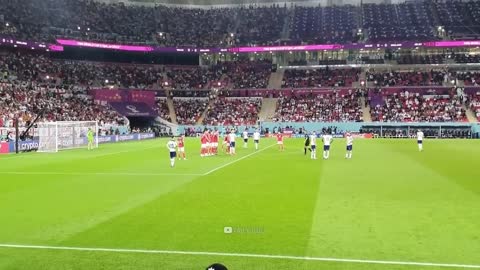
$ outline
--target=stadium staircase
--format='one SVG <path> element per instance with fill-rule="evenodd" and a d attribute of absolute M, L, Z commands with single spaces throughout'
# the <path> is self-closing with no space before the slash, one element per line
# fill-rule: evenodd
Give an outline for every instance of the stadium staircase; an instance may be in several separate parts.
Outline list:
<path fill-rule="evenodd" d="M 436 25 L 443 25 L 439 22 L 441 22 L 439 14 L 435 4 L 434 1 L 429 1 L 427 2 L 429 6 L 429 7 L 432 12 L 431 14 L 434 20 L 435 23 L 436 21 Z"/>
<path fill-rule="evenodd" d="M 275 114 L 277 107 L 278 102 L 278 98 L 263 98 L 262 102 L 262 106 L 260 111 L 258 115 L 259 119 L 259 121 L 267 121 L 272 120 Z"/>
<path fill-rule="evenodd" d="M 361 81 L 367 82 L 365 81 L 367 81 L 366 76 L 366 72 L 363 68 L 360 74 L 359 73 L 359 77 L 358 81 L 356 81 L 352 83 L 352 87 L 357 88 L 363 87 L 361 85 Z"/>
<path fill-rule="evenodd" d="M 294 11 L 295 9 L 291 8 L 293 9 L 289 9 L 288 15 L 286 16 L 285 17 L 281 34 L 281 40 L 289 40 L 290 36 L 290 27 L 291 21 L 293 21 L 295 13 Z"/>
<path fill-rule="evenodd" d="M 466 113 L 466 115 L 468 122 L 473 123 L 477 123 L 478 121 L 477 117 L 476 117 L 474 112 L 468 107 L 464 104 L 463 107 L 465 109 Z"/>
<path fill-rule="evenodd" d="M 199 118 L 196 123 L 196 125 L 202 125 L 203 123 L 203 121 L 207 115 L 207 112 L 208 114 L 210 108 L 214 108 L 213 107 L 215 100 L 216 99 L 210 99 L 210 100 L 206 108 Z"/>
<path fill-rule="evenodd" d="M 231 28 L 231 33 L 237 33 L 237 31 L 240 25 L 241 21 L 241 16 L 239 14 L 240 11 L 238 9 L 235 13 L 234 18 L 234 24 L 232 30 Z"/>
<path fill-rule="evenodd" d="M 365 98 L 361 96 L 360 101 L 362 108 L 362 117 L 364 122 L 372 122 L 372 120 L 370 111 L 370 107 L 369 103 L 367 106 L 365 103 Z"/>
<path fill-rule="evenodd" d="M 270 89 L 281 89 L 283 78 L 285 70 L 283 69 L 277 69 L 277 71 L 273 73 L 271 73 L 268 84 L 267 88 Z"/>
<path fill-rule="evenodd" d="M 176 117 L 176 115 L 174 107 L 173 100 L 170 95 L 170 93 L 167 89 L 166 91 L 167 100 L 167 104 L 169 111 L 170 118 L 173 124 L 178 124 Z"/>

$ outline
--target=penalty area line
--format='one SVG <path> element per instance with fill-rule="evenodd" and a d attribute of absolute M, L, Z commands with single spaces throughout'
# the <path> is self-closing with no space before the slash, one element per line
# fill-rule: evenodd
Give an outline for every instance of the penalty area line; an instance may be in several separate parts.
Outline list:
<path fill-rule="evenodd" d="M 188 255 L 199 256 L 214 256 L 248 258 L 278 259 L 289 260 L 314 261 L 346 263 L 369 264 L 398 265 L 409 266 L 441 267 L 450 268 L 459 268 L 480 269 L 480 265 L 463 264 L 443 263 L 422 262 L 404 261 L 371 260 L 367 259 L 353 259 L 339 258 L 317 257 L 305 257 L 297 256 L 275 255 L 259 254 L 237 253 L 212 252 L 190 251 L 160 250 L 134 249 L 110 248 L 77 247 L 59 246 L 29 245 L 11 244 L 0 244 L 0 248 L 30 249 L 53 250 L 64 250 L 77 251 L 98 252 L 127 253 L 158 254 Z"/>
<path fill-rule="evenodd" d="M 235 163 L 242 160 L 259 153 L 272 147 L 276 145 L 277 144 L 273 144 L 271 145 L 254 152 L 237 159 L 215 168 L 203 174 L 203 176 L 209 175 L 210 174 L 216 171 L 226 167 Z"/>

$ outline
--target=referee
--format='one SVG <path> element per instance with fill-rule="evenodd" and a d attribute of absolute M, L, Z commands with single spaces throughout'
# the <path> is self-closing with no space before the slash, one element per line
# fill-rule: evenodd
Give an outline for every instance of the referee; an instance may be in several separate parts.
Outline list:
<path fill-rule="evenodd" d="M 310 142 L 310 137 L 307 133 L 305 136 L 304 147 L 304 154 L 305 156 L 307 152 L 307 148 L 310 152 L 311 151 Z"/>

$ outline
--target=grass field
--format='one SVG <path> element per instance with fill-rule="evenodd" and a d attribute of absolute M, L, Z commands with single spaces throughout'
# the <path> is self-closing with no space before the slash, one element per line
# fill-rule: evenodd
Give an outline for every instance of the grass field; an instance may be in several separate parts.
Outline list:
<path fill-rule="evenodd" d="M 278 152 L 273 140 L 262 140 L 262 151 L 238 148 L 236 157 L 221 156 L 200 158 L 198 140 L 188 140 L 186 144 L 188 161 L 177 161 L 177 167 L 170 168 L 165 138 L 150 141 L 102 145 L 96 151 L 74 150 L 51 154 L 33 153 L 0 157 L 0 269 L 106 269 L 203 269 L 214 261 L 223 263 L 233 270 L 324 269 L 387 270 L 480 268 L 480 140 L 433 140 L 425 142 L 425 152 L 418 153 L 415 140 L 356 140 L 352 160 L 344 160 L 345 140 L 334 141 L 330 160 L 311 160 L 303 155 L 302 140 L 287 139 L 285 152 Z M 233 234 L 224 234 L 224 227 L 233 227 Z"/>

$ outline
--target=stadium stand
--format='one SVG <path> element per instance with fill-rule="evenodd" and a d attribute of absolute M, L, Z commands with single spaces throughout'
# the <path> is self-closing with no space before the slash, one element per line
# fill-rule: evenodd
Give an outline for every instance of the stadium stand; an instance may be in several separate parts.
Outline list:
<path fill-rule="evenodd" d="M 284 22 L 287 17 L 288 11 L 286 6 L 274 5 L 270 7 L 259 7 L 251 6 L 244 8 L 239 8 L 237 14 L 238 18 L 241 18 L 236 33 L 237 39 L 240 44 L 249 45 L 271 45 L 277 42 L 280 38 L 283 28 Z"/>
<path fill-rule="evenodd" d="M 190 68 L 172 68 L 165 71 L 167 85 L 165 82 L 162 84 L 164 88 L 171 88 L 177 90 L 202 89 L 206 87 L 209 81 L 209 78 L 213 77 L 213 76 L 208 69 L 196 67 Z"/>
<path fill-rule="evenodd" d="M 430 71 L 402 72 L 393 71 L 389 72 L 380 72 L 370 71 L 366 73 L 367 81 L 372 82 L 377 86 L 419 86 L 438 85 L 442 85 L 448 72 L 440 71 L 436 71 L 432 70 Z"/>
<path fill-rule="evenodd" d="M 295 7 L 294 12 L 294 17 L 290 26 L 290 38 L 297 43 L 302 42 L 319 44 L 332 43 L 350 43 L 354 38 L 354 33 L 357 24 L 355 20 L 357 16 L 357 8 L 353 6 L 336 6 L 332 7 Z"/>
<path fill-rule="evenodd" d="M 474 94 L 469 97 L 469 106 L 474 113 L 480 123 L 480 95 L 478 94 Z"/>
<path fill-rule="evenodd" d="M 206 110 L 208 103 L 208 99 L 204 98 L 199 99 L 189 98 L 174 98 L 173 101 L 178 124 L 192 125 L 196 124 L 202 114 Z"/>
<path fill-rule="evenodd" d="M 439 25 L 444 26 L 448 34 L 454 38 L 479 38 L 480 22 L 479 16 L 480 4 L 478 1 L 453 1 L 449 0 L 447 1 L 432 1 L 433 6 L 438 15 L 439 21 Z"/>
<path fill-rule="evenodd" d="M 445 61 L 445 57 L 444 55 L 440 55 L 434 54 L 436 55 L 406 55 L 402 56 L 397 59 L 398 64 L 443 64 Z"/>
<path fill-rule="evenodd" d="M 55 38 L 69 38 L 93 41 L 168 46 L 222 47 L 236 45 L 259 45 L 278 44 L 284 37 L 288 37 L 291 44 L 314 43 L 350 43 L 365 40 L 373 42 L 384 42 L 413 40 L 420 41 L 439 39 L 436 28 L 444 25 L 448 35 L 457 38 L 465 37 L 472 38 L 477 37 L 480 29 L 479 17 L 480 5 L 477 1 L 419 1 L 394 4 L 364 4 L 360 7 L 351 5 L 320 7 L 297 6 L 289 7 L 285 5 L 257 6 L 253 5 L 235 8 L 183 8 L 159 5 L 155 6 L 127 5 L 120 3 L 105 3 L 101 1 L 71 1 L 51 0 L 47 1 L 21 0 L 16 1 L 0 0 L 0 13 L 7 24 L 0 25 L 1 34 L 28 40 L 52 42 Z M 359 28 L 365 29 L 365 36 L 356 35 Z"/>
<path fill-rule="evenodd" d="M 480 55 L 476 55 L 460 54 L 455 54 L 454 57 L 455 62 L 458 63 L 480 63 Z"/>
<path fill-rule="evenodd" d="M 286 95 L 280 99 L 274 119 L 274 121 L 283 122 L 334 122 L 357 121 L 362 121 L 362 112 L 357 95 L 351 90 L 346 91 L 338 92 L 339 91 L 333 92 L 331 91 L 318 93 L 313 91 L 308 93 L 298 93 L 292 92 L 288 95 Z"/>
<path fill-rule="evenodd" d="M 113 64 L 93 62 L 67 61 L 53 60 L 46 55 L 34 53 L 8 53 L 4 55 L 0 55 L 0 66 L 6 67 L 4 71 L 8 76 L 13 75 L 16 79 L 24 81 L 32 81 L 45 83 L 51 85 L 62 85 L 103 86 L 107 85 L 128 88 L 135 88 L 140 89 L 145 88 L 149 88 L 153 85 L 158 83 L 158 78 L 161 78 L 163 70 L 152 65 L 139 65 Z"/>
<path fill-rule="evenodd" d="M 395 66 L 392 71 L 363 70 L 359 68 L 342 69 L 337 67 L 293 69 L 280 70 L 276 89 L 266 90 L 272 74 L 272 60 L 256 60 L 261 54 L 243 57 L 219 54 L 209 65 L 204 63 L 200 66 L 164 66 L 149 64 L 126 64 L 64 60 L 55 59 L 48 54 L 12 50 L 0 52 L 0 126 L 12 126 L 15 113 L 21 112 L 20 125 L 26 125 L 44 106 L 50 109 L 44 120 L 97 120 L 109 125 L 122 123 L 126 120 L 107 105 L 94 104 L 87 90 L 94 88 L 148 89 L 157 91 L 157 101 L 154 107 L 160 117 L 171 120 L 166 98 L 173 98 L 174 110 L 179 124 L 195 124 L 208 108 L 203 124 L 252 125 L 256 123 L 262 102 L 261 97 L 280 98 L 275 117 L 275 121 L 361 121 L 363 118 L 359 95 L 346 91 L 365 78 L 372 86 L 389 90 L 370 93 L 365 105 L 369 105 L 373 121 L 414 121 L 437 122 L 466 120 L 464 105 L 475 113 L 480 121 L 479 96 L 469 95 L 467 104 L 460 95 L 448 93 L 426 93 L 416 89 L 424 86 L 433 87 L 456 84 L 468 86 L 480 86 L 480 73 L 468 67 L 460 71 L 421 66 L 407 71 Z M 28 40 L 52 42 L 60 37 L 103 42 L 165 46 L 217 47 L 286 44 L 321 44 L 368 42 L 433 41 L 445 38 L 476 38 L 480 28 L 480 3 L 476 1 L 422 1 L 393 4 L 371 4 L 322 7 L 274 5 L 208 9 L 131 5 L 95 1 L 25 0 L 12 1 L 0 0 L 0 35 Z M 339 57 L 326 53 L 324 57 L 301 59 L 301 52 L 291 55 L 289 64 L 305 66 L 317 63 L 326 66 L 354 64 L 383 64 L 385 60 L 397 60 L 398 65 L 434 65 L 455 62 L 460 64 L 480 63 L 480 56 L 473 52 L 451 49 L 431 53 L 412 49 L 406 52 L 384 50 Z M 437 26 L 445 27 L 448 37 L 439 37 Z M 313 92 L 287 92 L 309 87 Z M 323 88 L 343 88 L 334 92 L 325 92 Z M 365 32 L 358 36 L 359 29 Z"/>
<path fill-rule="evenodd" d="M 124 118 L 107 105 L 95 104 L 90 96 L 82 88 L 73 86 L 67 88 L 63 87 L 54 88 L 31 82 L 21 82 L 17 81 L 14 83 L 4 82 L 0 84 L 0 116 L 4 127 L 12 127 L 15 116 L 20 111 L 19 126 L 26 126 L 45 108 L 46 112 L 42 117 L 41 121 L 73 121 L 98 120 L 101 126 L 120 125 L 124 123 Z"/>
<path fill-rule="evenodd" d="M 476 86 L 480 85 L 480 72 L 476 71 L 460 71 L 454 72 L 456 71 L 451 71 L 452 77 L 456 78 L 458 80 L 463 81 L 465 86 Z"/>
<path fill-rule="evenodd" d="M 203 123 L 207 125 L 256 125 L 258 118 L 258 114 L 260 110 L 262 102 L 262 98 L 222 98 L 215 99 L 214 105 L 209 110 L 207 115 Z"/>
<path fill-rule="evenodd" d="M 416 92 L 413 89 L 409 91 L 396 91 L 392 93 L 381 93 L 372 99 L 370 104 L 371 110 L 372 121 L 389 122 L 453 122 L 457 121 L 462 122 L 466 122 L 466 115 L 461 98 L 451 93 L 448 95 L 435 95 Z"/>
<path fill-rule="evenodd" d="M 269 78 L 271 73 L 271 60 L 262 60 L 252 61 L 242 60 L 240 61 L 226 62 L 222 63 L 222 68 L 225 73 L 229 87 L 235 89 L 262 89 L 267 87 Z"/>
<path fill-rule="evenodd" d="M 310 88 L 314 87 L 318 88 L 323 87 L 350 87 L 354 81 L 358 81 L 359 77 L 360 69 L 327 69 L 316 69 L 296 70 L 290 69 L 285 71 L 283 80 L 282 84 L 282 88 Z"/>
<path fill-rule="evenodd" d="M 394 5 L 390 4 L 364 4 L 362 11 L 364 23 L 363 26 L 368 32 L 369 40 L 373 42 L 398 41 L 413 40 L 417 41 L 428 40 L 433 40 L 437 39 L 434 30 L 435 22 L 428 1 L 418 1 L 398 4 Z"/>
<path fill-rule="evenodd" d="M 159 116 L 164 119 L 168 121 L 171 121 L 170 113 L 168 107 L 166 98 L 161 98 L 156 101 L 156 105 L 157 105 L 155 108 Z"/>

